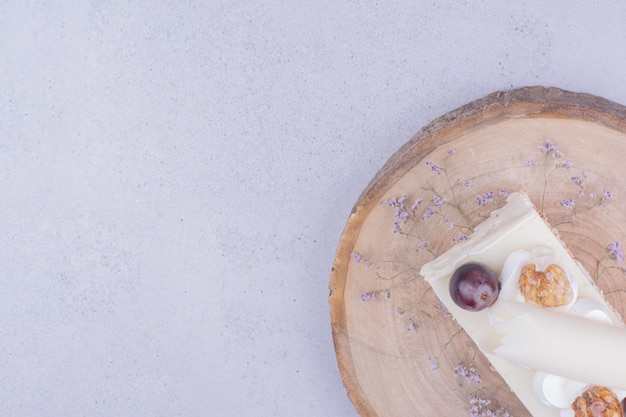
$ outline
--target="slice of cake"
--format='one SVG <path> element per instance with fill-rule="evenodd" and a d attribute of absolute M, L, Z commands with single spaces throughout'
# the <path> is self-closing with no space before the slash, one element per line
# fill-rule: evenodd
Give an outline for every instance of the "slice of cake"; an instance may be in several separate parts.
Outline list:
<path fill-rule="evenodd" d="M 577 415 L 572 407 L 605 407 L 615 407 L 588 400 L 601 397 L 617 403 L 626 395 L 626 330 L 620 317 L 606 301 L 588 274 L 574 258 L 536 209 L 526 194 L 521 192 L 509 195 L 505 206 L 491 213 L 490 217 L 478 226 L 468 240 L 459 243 L 438 258 L 424 265 L 420 272 L 456 320 L 470 336 L 534 417 Z M 469 311 L 458 306 L 450 295 L 450 279 L 458 268 L 469 263 L 477 263 L 488 267 L 498 275 L 501 287 L 495 303 L 479 311 Z M 613 400 L 607 396 L 607 391 L 614 394 Z M 597 414 L 603 416 L 622 415 L 621 414 Z"/>

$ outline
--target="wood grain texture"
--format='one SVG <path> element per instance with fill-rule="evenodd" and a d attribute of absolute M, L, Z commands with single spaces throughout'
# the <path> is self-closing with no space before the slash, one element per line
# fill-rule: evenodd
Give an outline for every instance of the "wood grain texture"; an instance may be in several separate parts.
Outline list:
<path fill-rule="evenodd" d="M 483 208 L 474 202 L 476 195 L 488 192 L 527 190 L 536 205 L 545 205 L 544 211 L 578 261 L 594 275 L 609 243 L 623 241 L 626 235 L 626 188 L 622 180 L 626 172 L 623 162 L 626 157 L 626 107 L 592 95 L 568 92 L 554 88 L 530 87 L 506 92 L 497 92 L 444 115 L 421 130 L 392 156 L 365 189 L 352 210 L 340 240 L 331 274 L 329 299 L 332 329 L 338 364 L 348 395 L 361 416 L 368 417 L 397 416 L 439 416 L 462 415 L 468 408 L 468 394 L 482 388 L 481 394 L 494 399 L 494 405 L 506 406 L 515 416 L 529 415 L 518 400 L 503 387 L 501 378 L 489 369 L 489 364 L 452 320 L 445 316 L 432 292 L 415 272 L 423 264 L 450 247 L 461 231 L 458 227 L 449 228 L 440 216 L 405 224 L 425 239 L 434 255 L 417 248 L 418 238 L 393 233 L 393 210 L 379 203 L 384 200 L 406 194 L 409 207 L 417 197 L 425 198 L 417 213 L 422 214 L 435 192 L 456 203 L 473 227 L 494 208 L 503 203 L 501 197 Z M 626 277 L 608 261 L 602 261 L 599 285 L 615 308 L 625 317 Z M 483 380 L 480 385 L 460 382 L 453 369 L 460 362 L 475 363 Z M 564 158 L 551 161 L 537 149 L 551 138 L 564 153 Z M 600 194 L 607 189 L 613 194 L 606 203 L 587 211 L 584 206 L 592 202 L 591 193 Z M 351 253 L 356 251 L 369 258 L 398 261 L 376 263 L 370 267 L 352 262 Z M 576 215 L 572 224 L 572 212 L 559 205 L 559 199 L 576 199 Z M 584 197 L 578 200 L 576 184 L 571 181 L 572 176 L 585 177 Z M 440 368 L 432 371 L 428 357 L 437 357 L 442 346 L 446 346 L 439 358 Z M 435 175 L 426 161 L 445 167 L 447 175 Z M 378 292 L 376 301 L 360 301 L 364 292 Z M 571 159 L 572 167 L 552 170 L 553 165 Z M 449 218 L 460 224 L 462 219 L 453 209 Z M 381 296 L 388 288 L 391 294 L 389 301 Z M 538 166 L 524 166 L 533 157 Z M 452 146 L 458 151 L 453 156 L 447 152 Z M 472 182 L 470 187 L 459 186 L 465 180 Z M 398 317 L 395 309 L 409 310 Z M 415 333 L 407 330 L 412 322 L 416 327 Z M 450 189 L 448 181 L 456 185 Z"/>

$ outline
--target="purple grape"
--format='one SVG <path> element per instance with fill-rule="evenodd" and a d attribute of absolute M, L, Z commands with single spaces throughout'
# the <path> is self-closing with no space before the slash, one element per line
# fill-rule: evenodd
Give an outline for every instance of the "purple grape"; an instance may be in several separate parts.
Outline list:
<path fill-rule="evenodd" d="M 459 267 L 452 276 L 449 283 L 450 294 L 454 302 L 460 307 L 469 311 L 479 311 L 488 307 L 494 303 L 498 296 L 500 284 L 496 275 L 493 271 L 484 265 L 477 263 L 468 263 Z"/>

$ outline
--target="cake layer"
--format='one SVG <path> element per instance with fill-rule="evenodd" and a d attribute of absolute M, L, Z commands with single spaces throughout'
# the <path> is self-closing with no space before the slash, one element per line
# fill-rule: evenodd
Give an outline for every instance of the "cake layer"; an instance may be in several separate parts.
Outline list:
<path fill-rule="evenodd" d="M 451 299 L 449 291 L 449 279 L 458 267 L 469 262 L 482 263 L 500 275 L 506 259 L 513 253 L 522 250 L 533 254 L 539 247 L 542 255 L 563 268 L 577 289 L 577 299 L 588 301 L 600 306 L 614 325 L 610 331 L 595 322 L 585 327 L 585 333 L 593 329 L 596 334 L 587 336 L 608 342 L 614 331 L 622 336 L 626 332 L 620 317 L 605 300 L 584 269 L 576 262 L 557 236 L 539 214 L 525 193 L 511 193 L 505 206 L 491 213 L 490 217 L 478 226 L 468 240 L 458 243 L 438 258 L 424 265 L 420 272 L 453 316 L 484 353 L 512 390 L 534 416 L 559 417 L 559 409 L 547 406 L 538 399 L 533 389 L 533 381 L 536 371 L 551 373 L 556 371 L 565 373 L 583 361 L 594 360 L 593 343 L 578 348 L 575 327 L 579 320 L 590 320 L 580 316 L 564 317 L 568 312 L 556 312 L 545 307 L 535 307 L 548 311 L 552 320 L 546 320 L 533 309 L 519 302 L 519 298 L 509 292 L 502 292 L 494 304 L 486 310 L 471 312 L 461 309 Z M 525 356 L 524 349 L 515 349 L 510 345 L 520 342 L 521 334 L 529 339 L 550 338 L 550 344 L 543 345 L 540 349 L 550 348 L 553 352 L 568 351 L 575 357 L 547 353 L 544 361 L 541 349 Z M 623 359 L 617 357 L 620 350 L 608 348 L 602 351 L 607 364 L 616 359 L 618 364 L 624 364 Z M 560 318 L 569 323 L 567 337 L 559 338 L 559 331 L 563 330 Z M 545 366 L 547 361 L 551 363 L 547 370 L 520 365 Z M 620 382 L 619 386 L 623 387 L 626 377 L 622 380 L 606 379 L 610 382 Z M 593 381 L 606 380 L 601 375 Z M 619 349 L 625 353 L 626 346 Z M 515 319 L 519 312 L 521 319 Z M 575 372 L 576 376 L 585 375 Z"/>

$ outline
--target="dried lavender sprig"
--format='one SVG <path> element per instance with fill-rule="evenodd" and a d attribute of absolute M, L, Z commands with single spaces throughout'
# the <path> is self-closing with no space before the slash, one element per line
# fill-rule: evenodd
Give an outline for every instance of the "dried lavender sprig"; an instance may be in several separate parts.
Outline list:
<path fill-rule="evenodd" d="M 575 201 L 571 198 L 567 199 L 560 199 L 559 201 L 560 205 L 567 209 L 572 210 L 574 210 L 575 206 Z"/>
<path fill-rule="evenodd" d="M 376 299 L 376 295 L 378 294 L 382 296 L 384 300 L 389 300 L 391 297 L 391 292 L 389 289 L 388 289 L 377 291 L 368 291 L 362 294 L 360 298 L 361 302 L 370 301 L 374 302 Z"/>
<path fill-rule="evenodd" d="M 551 175 L 557 170 L 563 168 L 569 169 L 572 165 L 571 160 L 560 161 L 553 164 L 548 163 L 549 160 L 564 158 L 564 154 L 552 140 L 547 138 L 544 145 L 537 146 L 538 148 L 544 155 L 543 169 L 544 183 L 540 208 L 542 213 L 544 212 L 548 180 Z M 532 157 L 531 159 L 523 163 L 524 166 L 534 166 L 538 165 Z M 548 172 L 548 166 L 552 165 L 553 169 Z"/>
<path fill-rule="evenodd" d="M 476 203 L 481 207 L 483 207 L 488 204 L 494 201 L 493 198 L 493 191 L 490 191 L 483 194 L 478 194 L 475 198 Z"/>
<path fill-rule="evenodd" d="M 538 146 L 539 150 L 543 153 L 552 158 L 560 158 L 564 155 L 563 154 L 555 143 L 550 139 L 546 139 L 546 142 L 544 146 Z"/>
<path fill-rule="evenodd" d="M 439 215 L 449 227 L 457 227 L 466 230 L 473 231 L 470 222 L 460 208 L 456 199 L 456 194 L 447 174 L 447 172 L 445 175 L 453 202 L 450 201 L 432 187 L 430 184 L 422 189 L 432 192 L 433 196 L 430 204 L 422 215 L 420 220 L 425 221 L 435 215 Z M 444 207 L 451 206 L 459 215 L 463 223 L 462 225 L 451 221 L 449 217 L 444 212 Z"/>
<path fill-rule="evenodd" d="M 607 246 L 606 250 L 608 254 L 608 258 L 613 261 L 617 264 L 619 264 L 624 261 L 624 254 L 622 250 L 622 243 L 619 241 L 615 241 L 617 242 L 612 243 Z"/>
<path fill-rule="evenodd" d="M 620 265 L 625 260 L 625 256 L 623 250 L 623 246 L 621 241 L 616 241 L 609 244 L 605 247 L 605 256 L 601 259 L 597 261 L 596 266 L 596 283 L 598 282 L 604 272 L 608 269 L 616 269 L 625 274 L 626 274 L 626 268 Z M 605 263 L 610 260 L 613 264 L 609 265 Z M 605 292 L 605 294 L 609 294 L 611 292 Z"/>
<path fill-rule="evenodd" d="M 460 384 L 467 383 L 475 383 L 479 384 L 482 382 L 482 378 L 478 373 L 474 364 L 462 361 L 457 364 L 454 369 L 454 372 Z"/>
<path fill-rule="evenodd" d="M 455 337 L 463 331 L 463 328 L 459 328 L 459 329 L 455 331 L 447 341 L 441 346 L 439 351 L 436 356 L 428 358 L 431 363 L 431 366 L 434 362 L 435 363 L 437 364 L 437 368 L 432 369 L 434 370 L 438 369 L 439 359 L 448 346 L 451 344 Z"/>
<path fill-rule="evenodd" d="M 408 231 L 403 226 L 410 222 L 411 223 L 415 224 L 416 218 L 416 212 L 423 202 L 423 198 L 416 198 L 410 207 L 407 209 L 407 196 L 406 194 L 400 197 L 396 197 L 381 201 L 381 204 L 391 207 L 394 211 L 394 226 L 393 233 L 416 238 L 420 241 L 417 246 L 418 249 L 425 249 L 434 258 L 436 257 L 435 253 L 430 249 L 419 232 L 419 228 L 409 228 L 409 230 L 415 230 L 414 232 Z M 421 217 L 422 221 L 423 221 L 432 214 L 428 212 L 432 210 L 429 206 Z"/>
<path fill-rule="evenodd" d="M 431 161 L 427 161 L 426 164 L 427 165 L 431 167 L 431 171 L 435 172 L 437 175 L 441 175 L 445 170 L 445 168 L 442 168 L 436 165 Z"/>
<path fill-rule="evenodd" d="M 577 186 L 578 190 L 574 198 L 563 198 L 558 200 L 560 205 L 571 212 L 571 216 L 568 216 L 569 220 L 564 220 L 557 223 L 552 227 L 557 227 L 566 223 L 573 223 L 579 214 L 589 211 L 598 206 L 605 204 L 612 196 L 611 192 L 605 189 L 604 188 L 599 196 L 594 193 L 588 194 L 592 204 L 585 205 L 583 198 L 585 195 L 587 173 L 584 171 L 582 176 L 574 176 L 569 179 Z"/>
<path fill-rule="evenodd" d="M 550 139 L 546 139 L 546 145 L 542 147 L 539 147 L 542 153 L 546 155 L 543 166 L 544 182 L 541 205 L 541 212 L 544 213 L 545 202 L 548 180 L 551 175 L 559 168 L 558 164 L 553 170 L 548 173 L 547 170 L 547 164 L 546 160 L 549 157 L 556 158 L 556 157 L 560 158 L 563 154 Z M 549 153 L 553 150 L 552 154 Z"/>
<path fill-rule="evenodd" d="M 354 251 L 351 254 L 355 264 L 359 264 L 364 263 L 366 268 L 368 268 L 376 264 L 376 265 L 380 266 L 384 264 L 396 264 L 404 266 L 406 271 L 407 270 L 415 271 L 419 270 L 412 265 L 404 261 L 400 260 L 373 259 L 368 258 L 363 255 L 360 252 Z"/>
<path fill-rule="evenodd" d="M 489 406 L 492 404 L 491 400 L 482 397 L 477 393 L 472 393 L 469 397 L 470 406 L 468 410 L 468 416 L 473 417 L 511 417 L 509 412 L 503 407 L 499 407 L 494 410 Z"/>

